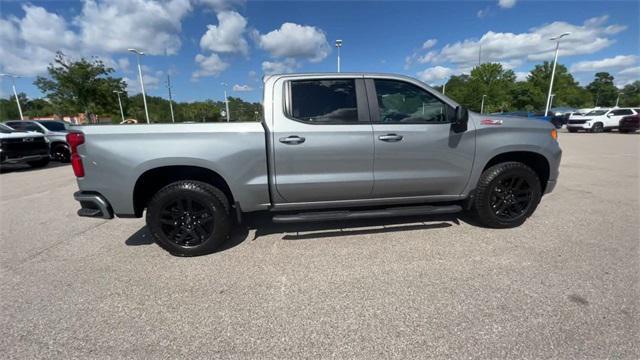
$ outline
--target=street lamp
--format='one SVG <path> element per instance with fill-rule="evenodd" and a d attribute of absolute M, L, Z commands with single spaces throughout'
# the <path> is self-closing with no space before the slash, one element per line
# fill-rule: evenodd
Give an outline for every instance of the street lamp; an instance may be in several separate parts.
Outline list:
<path fill-rule="evenodd" d="M 335 41 L 335 46 L 337 49 L 338 54 L 337 55 L 337 72 L 340 73 L 341 71 L 341 65 L 340 54 L 340 50 L 342 46 L 343 41 L 340 39 L 339 39 Z"/>
<path fill-rule="evenodd" d="M 488 95 L 482 95 L 481 107 L 480 114 L 483 114 L 484 107 L 485 97 Z"/>
<path fill-rule="evenodd" d="M 128 51 L 136 54 L 137 63 L 141 88 L 142 93 L 146 119 L 147 124 L 149 124 L 150 123 L 147 104 L 145 91 L 144 87 L 143 78 L 140 61 L 140 56 L 143 56 L 145 53 L 134 48 L 129 48 Z"/>
<path fill-rule="evenodd" d="M 549 39 L 555 41 L 556 41 L 556 46 L 552 71 L 549 89 L 547 101 L 545 111 L 545 117 L 548 116 L 548 110 L 549 112 L 552 91 L 555 72 L 557 61 L 560 41 L 562 38 L 571 34 L 570 32 L 566 32 L 564 33 L 559 35 Z"/>
<path fill-rule="evenodd" d="M 226 88 L 227 88 L 227 84 L 224 82 L 221 83 L 221 84 L 224 88 L 224 96 L 226 115 L 226 119 L 228 123 L 230 120 L 229 106 Z"/>
<path fill-rule="evenodd" d="M 19 76 L 8 74 L 2 73 L 1 75 L 0 73 L 0 77 L 10 77 L 12 81 L 12 88 L 16 102 L 18 107 L 20 118 L 20 120 L 24 120 L 20 102 L 16 91 L 15 83 L 15 79 L 19 77 Z"/>
<path fill-rule="evenodd" d="M 554 97 L 555 99 L 555 94 L 551 94 L 550 104 L 549 105 L 549 109 L 551 109 L 553 105 Z"/>
<path fill-rule="evenodd" d="M 118 101 L 121 114 L 122 121 L 126 120 L 124 118 L 124 116 L 123 109 L 121 100 L 120 95 L 123 92 L 116 90 L 112 91 L 117 94 Z"/>

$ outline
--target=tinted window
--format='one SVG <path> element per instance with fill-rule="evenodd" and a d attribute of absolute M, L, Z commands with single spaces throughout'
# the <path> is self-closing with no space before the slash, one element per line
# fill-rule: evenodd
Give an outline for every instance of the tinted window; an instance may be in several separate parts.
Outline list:
<path fill-rule="evenodd" d="M 634 113 L 629 109 L 618 109 L 620 110 L 615 110 L 612 112 L 614 116 L 615 115 L 630 115 Z"/>
<path fill-rule="evenodd" d="M 56 121 L 39 121 L 39 123 L 45 127 L 50 131 L 58 131 L 62 132 L 67 131 L 67 129 L 64 123 Z"/>
<path fill-rule="evenodd" d="M 379 118 L 373 121 L 385 123 L 447 123 L 447 110 L 448 106 L 428 92 L 412 84 L 404 82 L 392 80 L 374 80 L 377 96 L 379 111 Z"/>
<path fill-rule="evenodd" d="M 10 122 L 12 123 L 7 123 L 9 126 L 17 130 L 28 131 L 33 131 L 43 133 L 43 131 L 40 127 L 33 123 L 29 122 Z"/>
<path fill-rule="evenodd" d="M 317 80 L 291 81 L 291 100 L 290 115 L 296 119 L 306 122 L 313 123 L 357 123 L 358 121 L 355 81 L 351 79 L 343 80 Z"/>
<path fill-rule="evenodd" d="M 11 133 L 16 131 L 10 127 L 3 124 L 0 124 L 0 133 Z"/>

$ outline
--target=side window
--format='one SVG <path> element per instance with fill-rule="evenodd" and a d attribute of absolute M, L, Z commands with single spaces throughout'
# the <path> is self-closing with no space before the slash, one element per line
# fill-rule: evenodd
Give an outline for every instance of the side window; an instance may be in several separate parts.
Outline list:
<path fill-rule="evenodd" d="M 444 103 L 428 92 L 412 84 L 400 81 L 376 79 L 374 80 L 378 103 L 379 111 L 379 118 L 373 122 L 386 123 L 429 124 L 439 124 L 448 122 L 448 118 L 449 106 Z"/>
<path fill-rule="evenodd" d="M 288 113 L 292 117 L 297 120 L 308 123 L 333 124 L 349 124 L 358 123 L 357 102 L 355 80 L 350 79 L 320 80 L 312 80 L 290 81 L 290 105 Z"/>
<path fill-rule="evenodd" d="M 630 115 L 634 113 L 629 109 L 618 109 L 620 110 L 615 110 L 612 112 L 614 116 L 615 115 Z"/>

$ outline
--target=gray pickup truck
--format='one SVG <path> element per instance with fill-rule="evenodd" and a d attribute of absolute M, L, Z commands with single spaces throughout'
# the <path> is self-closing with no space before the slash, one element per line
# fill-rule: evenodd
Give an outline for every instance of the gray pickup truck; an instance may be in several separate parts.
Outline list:
<path fill-rule="evenodd" d="M 543 194 L 551 192 L 556 184 L 561 153 L 555 128 L 548 122 L 523 118 L 482 115 L 470 112 L 452 100 L 414 79 L 398 75 L 357 73 L 275 75 L 264 78 L 263 117 L 262 122 L 81 126 L 67 136 L 72 151 L 71 160 L 80 190 L 73 196 L 81 203 L 80 216 L 104 218 L 123 217 L 141 217 L 146 209 L 146 222 L 157 243 L 174 255 L 191 256 L 213 252 L 227 237 L 233 224 L 242 221 L 242 214 L 259 211 L 271 211 L 275 222 L 298 222 L 449 213 L 471 211 L 483 226 L 502 228 L 519 226 L 534 212 Z"/>

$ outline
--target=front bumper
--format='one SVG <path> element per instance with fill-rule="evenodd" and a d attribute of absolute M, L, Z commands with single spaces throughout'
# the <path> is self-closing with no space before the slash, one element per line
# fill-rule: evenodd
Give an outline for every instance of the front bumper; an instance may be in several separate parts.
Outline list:
<path fill-rule="evenodd" d="M 38 154 L 16 157 L 6 157 L 3 155 L 0 161 L 1 164 L 17 164 L 28 163 L 28 162 L 41 160 L 49 157 L 48 151 L 46 154 Z"/>
<path fill-rule="evenodd" d="M 112 208 L 107 200 L 100 194 L 92 192 L 84 192 L 80 191 L 75 193 L 74 194 L 74 199 L 80 203 L 81 207 L 78 211 L 78 215 L 82 217 L 91 217 L 96 218 L 111 219 L 114 217 Z"/>

